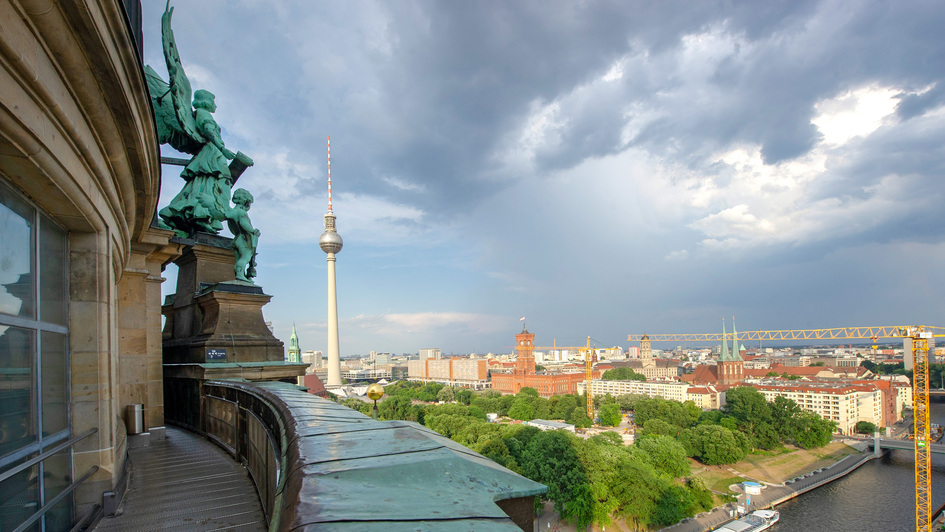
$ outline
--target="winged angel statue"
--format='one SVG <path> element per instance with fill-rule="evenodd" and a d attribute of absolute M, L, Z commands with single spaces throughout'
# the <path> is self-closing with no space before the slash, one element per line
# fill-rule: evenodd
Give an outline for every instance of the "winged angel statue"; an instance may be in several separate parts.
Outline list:
<path fill-rule="evenodd" d="M 162 18 L 162 44 L 170 81 L 166 82 L 149 66 L 144 67 L 156 120 L 160 144 L 168 144 L 178 151 L 192 155 L 180 176 L 187 182 L 170 204 L 158 212 L 164 226 L 176 231 L 179 236 L 192 237 L 199 232 L 215 234 L 222 230 L 224 220 L 234 234 L 234 250 L 237 256 L 237 278 L 246 282 L 255 275 L 255 252 L 259 231 L 250 225 L 246 214 L 249 204 L 243 200 L 237 207 L 231 208 L 230 202 L 233 179 L 228 161 L 235 159 L 242 168 L 253 166 L 253 161 L 241 152 L 235 153 L 225 147 L 220 134 L 220 128 L 213 117 L 216 107 L 214 94 L 205 90 L 192 91 L 190 83 L 184 72 L 171 26 L 172 8 L 169 1 Z"/>

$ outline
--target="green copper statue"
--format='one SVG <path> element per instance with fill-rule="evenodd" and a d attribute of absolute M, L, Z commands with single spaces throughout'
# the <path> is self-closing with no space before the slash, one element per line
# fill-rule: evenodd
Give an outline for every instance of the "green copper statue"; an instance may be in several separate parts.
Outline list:
<path fill-rule="evenodd" d="M 225 220 L 234 235 L 234 251 L 237 257 L 237 278 L 246 281 L 255 276 L 255 250 L 259 232 L 253 229 L 245 212 L 252 201 L 252 196 L 244 190 L 245 196 L 231 210 L 230 199 L 234 178 L 230 167 L 246 168 L 253 165 L 253 161 L 241 152 L 236 153 L 226 148 L 220 134 L 220 128 L 213 117 L 216 107 L 214 94 L 205 90 L 191 91 L 191 85 L 184 72 L 171 26 L 172 8 L 168 4 L 162 18 L 162 44 L 170 81 L 166 82 L 149 66 L 144 67 L 157 125 L 159 143 L 171 145 L 176 150 L 193 156 L 180 174 L 186 183 L 170 204 L 159 212 L 162 226 L 176 231 L 179 236 L 192 238 L 199 232 L 215 234 L 221 230 Z M 247 230 L 242 221 L 234 221 L 234 210 L 241 210 Z M 232 166 L 227 160 L 235 160 Z"/>
<path fill-rule="evenodd" d="M 230 194 L 233 179 L 228 166 L 228 159 L 238 159 L 244 166 L 252 166 L 252 160 L 241 153 L 235 153 L 225 147 L 220 134 L 220 129 L 213 117 L 216 107 L 213 94 L 205 90 L 197 90 L 191 94 L 191 85 L 183 70 L 171 25 L 172 8 L 168 7 L 162 17 L 162 43 L 170 81 L 166 84 L 149 65 L 145 68 L 148 85 L 156 118 L 159 142 L 171 145 L 174 149 L 193 156 L 180 175 L 186 182 L 179 194 L 159 214 L 164 223 L 182 236 L 193 236 L 196 232 L 218 233 L 222 228 L 222 220 L 214 218 L 209 210 L 201 205 L 198 197 L 206 193 L 213 197 L 218 211 L 223 212 L 229 208 Z"/>
<path fill-rule="evenodd" d="M 201 194 L 198 198 L 199 203 L 211 213 L 215 219 L 223 219 L 227 221 L 228 228 L 234 234 L 233 247 L 236 258 L 234 269 L 237 280 L 248 282 L 256 275 L 256 265 L 255 261 L 257 244 L 260 231 L 252 226 L 248 213 L 254 198 L 247 190 L 240 188 L 233 192 L 233 198 L 234 207 L 219 211 L 212 196 L 208 194 Z"/>

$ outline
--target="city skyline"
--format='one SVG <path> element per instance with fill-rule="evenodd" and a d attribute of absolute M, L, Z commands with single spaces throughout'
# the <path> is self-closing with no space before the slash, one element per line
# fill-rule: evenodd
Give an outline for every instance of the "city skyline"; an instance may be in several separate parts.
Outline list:
<path fill-rule="evenodd" d="M 261 233 L 257 283 L 274 298 L 263 310 L 279 338 L 287 339 L 296 321 L 302 350 L 326 350 L 325 261 L 317 242 L 327 201 L 326 136 L 333 136 L 334 208 L 346 246 L 337 263 L 341 356 L 377 351 L 414 353 L 429 345 L 454 353 L 508 353 L 523 314 L 540 344 L 580 345 L 588 334 L 604 345 L 628 346 L 627 333 L 716 332 L 719 318 L 736 314 L 739 330 L 937 323 L 943 305 L 936 300 L 935 265 L 945 256 L 943 196 L 943 46 L 938 34 L 945 8 L 933 3 L 781 2 L 766 5 L 697 4 L 513 3 L 508 4 L 246 2 L 175 2 L 175 35 L 193 87 L 214 90 L 225 143 L 257 161 L 239 180 L 257 198 L 249 215 Z M 145 62 L 163 72 L 159 33 L 164 1 L 144 0 Z M 179 168 L 164 166 L 161 207 L 180 189 Z"/>

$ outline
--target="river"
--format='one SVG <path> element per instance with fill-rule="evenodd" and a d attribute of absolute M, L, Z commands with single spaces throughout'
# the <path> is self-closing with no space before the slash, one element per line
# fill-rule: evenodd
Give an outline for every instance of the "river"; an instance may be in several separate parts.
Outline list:
<path fill-rule="evenodd" d="M 914 461 L 912 454 L 906 451 L 893 451 L 880 460 L 872 460 L 845 477 L 776 507 L 781 514 L 780 522 L 773 531 L 862 532 L 915 531 Z M 945 455 L 932 454 L 932 479 L 933 511 L 945 502 Z M 945 424 L 945 402 L 932 402 L 931 406 L 932 422 Z"/>

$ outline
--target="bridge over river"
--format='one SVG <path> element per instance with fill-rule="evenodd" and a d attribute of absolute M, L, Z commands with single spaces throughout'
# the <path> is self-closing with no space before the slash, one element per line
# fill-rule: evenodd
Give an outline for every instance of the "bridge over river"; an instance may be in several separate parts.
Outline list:
<path fill-rule="evenodd" d="M 880 438 L 879 443 L 880 448 L 883 449 L 914 451 L 915 449 L 914 442 L 911 440 L 890 439 Z M 929 449 L 931 453 L 941 454 L 945 454 L 945 444 L 936 444 L 934 443 L 929 445 Z M 875 448 L 876 438 L 871 438 L 869 439 L 864 439 L 863 442 L 868 444 L 871 448 Z"/>

